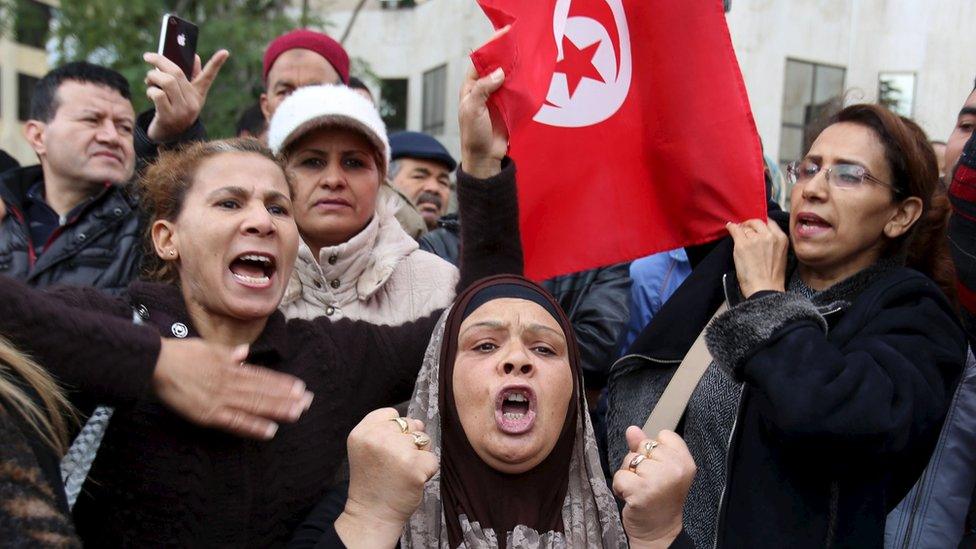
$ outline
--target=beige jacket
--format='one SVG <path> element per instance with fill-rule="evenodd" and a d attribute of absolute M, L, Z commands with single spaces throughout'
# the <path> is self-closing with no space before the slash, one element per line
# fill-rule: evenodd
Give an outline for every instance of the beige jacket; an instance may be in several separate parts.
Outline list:
<path fill-rule="evenodd" d="M 334 319 L 347 318 L 366 321 L 375 324 L 398 325 L 426 316 L 436 310 L 446 308 L 453 301 L 459 276 L 457 268 L 433 254 L 420 250 L 418 244 L 403 230 L 395 217 L 397 206 L 393 200 L 378 197 L 376 214 L 366 228 L 347 242 L 321 250 L 318 258 L 314 257 L 309 247 L 301 242 L 295 269 L 280 307 L 286 317 L 309 319 L 325 315 Z"/>

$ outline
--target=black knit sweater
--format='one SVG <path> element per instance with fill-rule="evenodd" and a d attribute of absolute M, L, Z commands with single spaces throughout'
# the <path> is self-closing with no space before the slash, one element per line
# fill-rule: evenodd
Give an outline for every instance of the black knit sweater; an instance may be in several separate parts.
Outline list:
<path fill-rule="evenodd" d="M 251 348 L 250 362 L 298 376 L 316 396 L 312 406 L 296 424 L 282 425 L 271 442 L 252 441 L 195 426 L 179 418 L 149 394 L 148 389 L 160 345 L 158 333 L 172 338 L 176 322 L 187 326 L 190 337 L 197 336 L 177 286 L 135 282 L 123 298 L 111 298 L 90 291 L 72 290 L 43 294 L 6 279 L 0 286 L 0 330 L 52 371 L 65 384 L 80 391 L 82 397 L 118 406 L 75 511 L 76 526 L 87 546 L 273 547 L 285 544 L 293 530 L 323 494 L 345 454 L 345 439 L 351 429 L 370 410 L 408 399 L 430 335 L 441 312 L 395 328 L 348 320 L 287 320 L 276 312 Z M 466 248 L 462 253 L 462 285 L 498 273 L 521 273 L 513 165 L 508 163 L 501 174 L 491 180 L 474 180 L 459 171 L 460 204 L 466 218 L 480 221 L 466 225 Z M 131 324 L 132 309 L 145 308 L 148 327 Z"/>

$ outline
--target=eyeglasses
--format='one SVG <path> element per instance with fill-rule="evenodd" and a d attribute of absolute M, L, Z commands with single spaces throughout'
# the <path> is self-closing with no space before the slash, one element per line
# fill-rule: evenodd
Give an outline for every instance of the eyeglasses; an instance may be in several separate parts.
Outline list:
<path fill-rule="evenodd" d="M 808 160 L 794 162 L 788 165 L 788 173 L 791 184 L 807 183 L 822 171 L 828 183 L 839 189 L 855 189 L 863 185 L 866 180 L 891 188 L 896 195 L 900 192 L 891 184 L 883 181 L 873 176 L 862 166 L 854 164 L 835 164 L 829 168 L 823 169 L 815 162 Z"/>

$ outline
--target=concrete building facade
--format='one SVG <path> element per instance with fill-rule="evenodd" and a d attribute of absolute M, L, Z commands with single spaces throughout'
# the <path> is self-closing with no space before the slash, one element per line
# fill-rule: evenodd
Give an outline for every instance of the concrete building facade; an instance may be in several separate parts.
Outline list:
<path fill-rule="evenodd" d="M 48 36 L 48 29 L 52 11 L 59 4 L 54 0 L 17 0 L 15 14 L 3 13 L 5 21 L 13 21 L 13 25 L 6 25 L 0 35 L 0 148 L 8 152 L 22 164 L 32 164 L 37 162 L 37 157 L 23 138 L 22 129 L 29 107 L 29 99 L 34 83 L 48 71 L 48 58 L 45 47 Z"/>
<path fill-rule="evenodd" d="M 838 95 L 846 102 L 877 101 L 880 97 L 918 121 L 934 139 L 945 139 L 951 131 L 961 102 L 972 89 L 976 70 L 976 35 L 970 28 L 976 17 L 976 1 L 962 0 L 733 0 L 727 17 L 732 38 L 768 157 L 789 161 L 801 152 L 819 115 L 836 104 Z M 474 0 L 429 0 L 425 1 L 367 0 L 348 33 L 345 45 L 353 57 L 361 59 L 380 80 L 405 80 L 405 127 L 415 130 L 431 129 L 454 153 L 459 149 L 456 117 L 458 88 L 469 65 L 467 55 L 491 35 L 491 26 Z M 357 0 L 319 0 L 315 7 L 325 13 L 333 25 L 330 32 L 341 36 L 347 29 Z M 428 111 L 443 109 L 443 125 L 431 124 L 439 120 Z M 442 108 L 430 103 L 443 100 Z M 435 78 L 442 69 L 444 78 Z"/>

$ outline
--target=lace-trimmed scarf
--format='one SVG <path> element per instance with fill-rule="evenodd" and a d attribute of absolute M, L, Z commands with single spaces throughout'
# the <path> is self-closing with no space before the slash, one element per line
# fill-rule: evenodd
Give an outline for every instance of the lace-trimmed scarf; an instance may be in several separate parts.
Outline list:
<path fill-rule="evenodd" d="M 409 408 L 408 415 L 425 421 L 433 451 L 440 457 L 441 469 L 426 486 L 421 505 L 406 526 L 400 543 L 405 548 L 489 549 L 510 547 L 531 548 L 591 547 L 621 548 L 627 546 L 615 501 L 602 474 L 593 432 L 581 393 L 582 386 L 578 350 L 568 318 L 545 290 L 524 278 L 505 275 L 485 279 L 469 288 L 442 317 L 428 347 Z M 541 305 L 556 318 L 566 335 L 574 378 L 574 397 L 567 412 L 567 421 L 551 454 L 531 471 L 518 475 L 505 474 L 494 470 L 481 460 L 467 441 L 457 416 L 451 383 L 459 329 L 466 314 L 487 300 L 508 297 L 528 299 Z"/>

